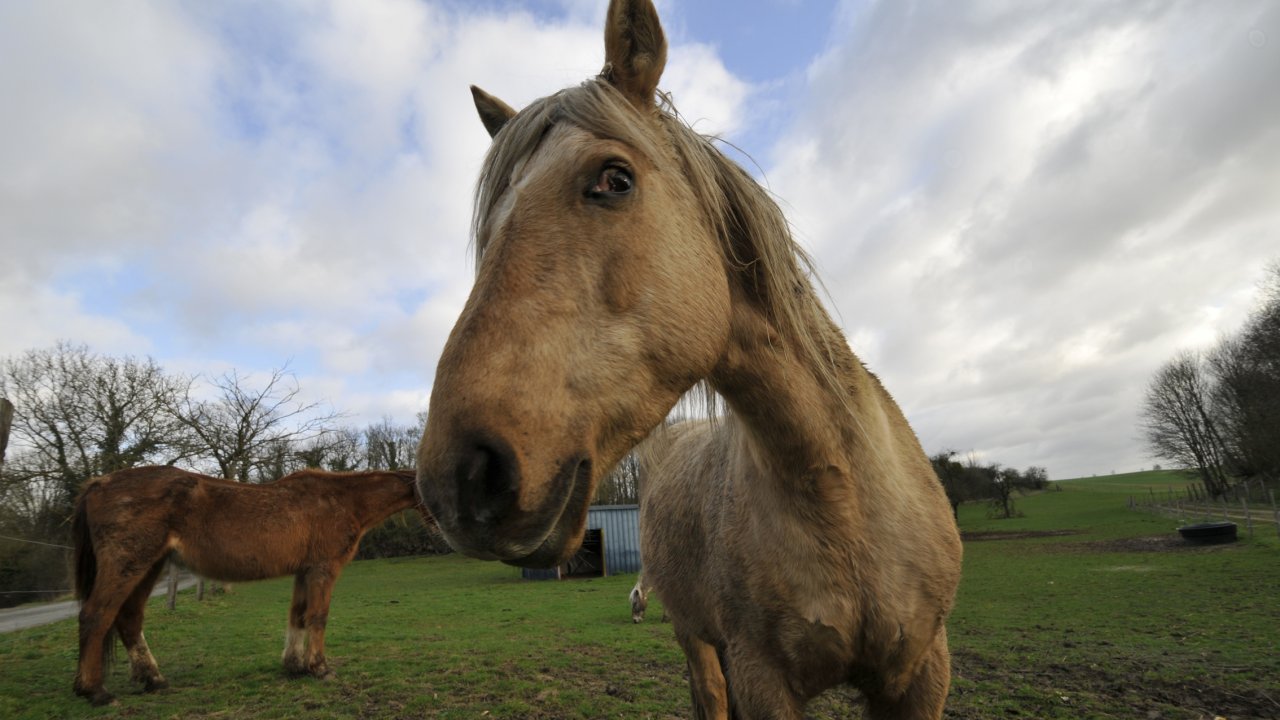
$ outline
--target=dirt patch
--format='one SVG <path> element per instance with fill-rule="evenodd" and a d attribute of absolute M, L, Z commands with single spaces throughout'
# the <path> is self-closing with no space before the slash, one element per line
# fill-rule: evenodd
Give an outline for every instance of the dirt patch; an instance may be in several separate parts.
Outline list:
<path fill-rule="evenodd" d="M 1067 708 L 1077 708 L 1081 717 L 1118 717 L 1154 720 L 1210 720 L 1216 716 L 1236 720 L 1261 720 L 1280 717 L 1280 698 L 1272 698 L 1260 688 L 1228 688 L 1216 683 L 1212 677 L 1175 683 L 1144 677 L 1144 668 L 1052 664 L 1036 667 L 1002 667 L 975 653 L 955 651 L 953 655 L 953 676 L 956 680 L 944 717 L 948 720 L 987 720 L 989 709 L 981 707 L 978 701 L 994 687 L 1023 689 L 1018 694 L 1030 693 L 1025 706 L 1044 705 L 1044 715 L 1062 715 Z"/>
<path fill-rule="evenodd" d="M 963 651 L 952 651 L 953 680 L 943 720 L 991 720 L 995 718 L 1124 718 L 1128 720 L 1212 720 L 1219 717 L 1234 720 L 1274 720 L 1280 716 L 1280 698 L 1272 698 L 1264 689 L 1236 687 L 1238 683 L 1222 681 L 1210 674 L 1199 680 L 1175 683 L 1147 678 L 1147 669 L 1133 662 L 1117 661 L 1109 666 L 1052 664 L 1036 666 L 1005 666 L 979 654 Z M 864 703 L 858 691 L 846 686 L 827 691 L 810 703 L 805 712 L 805 720 L 832 720 L 836 718 L 859 717 Z"/>
<path fill-rule="evenodd" d="M 1089 552 L 1121 552 L 1125 553 L 1190 551 L 1209 552 L 1228 550 L 1236 546 L 1234 543 L 1209 545 L 1187 541 L 1177 534 L 1136 537 L 1078 543 L 1072 543 L 1069 548 Z"/>
<path fill-rule="evenodd" d="M 1080 531 L 1070 530 L 1053 530 L 1051 531 L 963 531 L 960 536 L 964 542 L 976 541 L 1018 540 L 1025 539 L 1078 535 Z"/>

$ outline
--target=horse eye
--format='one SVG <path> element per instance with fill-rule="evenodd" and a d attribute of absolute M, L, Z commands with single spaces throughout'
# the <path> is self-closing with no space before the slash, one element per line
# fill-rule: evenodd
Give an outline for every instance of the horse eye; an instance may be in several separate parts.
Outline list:
<path fill-rule="evenodd" d="M 619 166 L 610 166 L 602 170 L 590 192 L 593 195 L 623 195 L 629 193 L 634 185 L 634 180 L 629 170 Z"/>

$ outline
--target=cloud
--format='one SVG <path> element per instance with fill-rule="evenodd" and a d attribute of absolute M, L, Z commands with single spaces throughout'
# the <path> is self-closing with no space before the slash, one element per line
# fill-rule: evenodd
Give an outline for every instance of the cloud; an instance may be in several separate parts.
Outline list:
<path fill-rule="evenodd" d="M 845 38 L 810 67 L 808 98 L 773 153 L 769 179 L 816 258 L 842 323 L 914 421 L 927 448 L 977 449 L 1008 465 L 1048 464 L 1056 477 L 1140 466 L 1147 460 L 1135 438 L 1138 401 L 1152 370 L 1181 345 L 1206 345 L 1241 322 L 1263 265 L 1275 255 L 1280 216 L 1274 188 L 1280 187 L 1280 96 L 1269 88 L 1280 62 L 1280 11 L 1265 3 L 1234 5 L 1045 3 L 1004 5 L 871 3 L 846 5 L 839 31 Z"/>
<path fill-rule="evenodd" d="M 5 245 L 0 306 L 7 311 L 0 356 L 66 339 L 89 342 L 97 352 L 149 353 L 174 370 L 215 374 L 228 367 L 259 374 L 289 362 L 307 394 L 376 418 L 415 411 L 408 401 L 425 403 L 436 359 L 471 286 L 469 231 L 473 185 L 489 140 L 475 115 L 467 85 L 477 83 L 517 106 L 598 73 L 603 61 L 600 4 L 566 0 L 554 15 L 465 3 L 404 0 L 304 0 L 266 5 L 240 2 L 181 6 L 144 1 L 117 8 L 56 2 L 0 7 L 0 90 L 7 108 L 0 116 L 0 233 Z M 732 129 L 748 91 L 705 46 L 673 46 L 671 79 L 708 130 Z"/>
<path fill-rule="evenodd" d="M 1149 464 L 1134 436 L 1138 399 L 1153 370 L 1179 347 L 1204 347 L 1241 323 L 1280 232 L 1280 95 L 1272 88 L 1280 63 L 1280 10 L 1270 3 L 844 3 L 807 72 L 759 88 L 743 80 L 720 60 L 721 38 L 675 37 L 663 83 L 683 115 L 701 132 L 745 139 L 817 265 L 852 344 L 902 403 L 928 449 L 971 449 L 1011 466 L 1046 465 L 1056 478 Z M 470 288 L 469 229 L 473 184 L 488 142 L 466 92 L 472 82 L 518 106 L 599 72 L 602 4 L 577 0 L 531 6 L 402 0 L 298 0 L 294 2 L 92 5 L 52 1 L 0 5 L 0 158 L 0 312 L 6 317 L 0 356 L 70 338 L 102 352 L 151 355 L 179 372 L 263 372 L 291 360 L 305 390 L 373 420 L 425 401 L 439 352 Z M 673 27 L 680 28 L 680 3 L 659 3 Z"/>

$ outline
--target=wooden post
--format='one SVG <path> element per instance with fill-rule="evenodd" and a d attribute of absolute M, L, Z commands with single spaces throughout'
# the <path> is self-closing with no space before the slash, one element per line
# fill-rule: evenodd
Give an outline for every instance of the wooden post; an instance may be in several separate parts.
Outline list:
<path fill-rule="evenodd" d="M 199 577 L 197 580 L 196 601 L 201 601 L 204 599 L 205 589 L 205 581 L 203 577 Z"/>
<path fill-rule="evenodd" d="M 0 469 L 4 464 L 5 454 L 10 434 L 14 412 L 14 406 L 7 398 L 0 398 Z"/>
<path fill-rule="evenodd" d="M 1248 534 L 1252 539 L 1253 533 L 1253 524 L 1248 504 L 1247 493 L 1246 495 L 1241 497 L 1241 501 L 1245 517 Z"/>
<path fill-rule="evenodd" d="M 1277 508 L 1277 505 L 1274 492 L 1268 489 L 1268 494 L 1273 510 L 1273 520 L 1275 524 L 1278 536 L 1280 534 L 1280 508 Z"/>
<path fill-rule="evenodd" d="M 178 575 L 177 566 L 170 560 L 168 569 L 167 598 L 166 605 L 169 610 L 174 610 L 176 606 L 176 598 L 178 586 Z"/>

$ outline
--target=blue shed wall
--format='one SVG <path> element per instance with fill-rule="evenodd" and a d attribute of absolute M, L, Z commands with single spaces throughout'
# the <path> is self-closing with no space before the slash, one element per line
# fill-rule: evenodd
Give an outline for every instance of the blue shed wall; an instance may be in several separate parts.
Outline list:
<path fill-rule="evenodd" d="M 609 505 L 589 507 L 587 525 L 588 529 L 602 528 L 606 569 L 609 575 L 639 572 L 641 568 L 641 562 L 639 542 L 638 505 Z"/>
<path fill-rule="evenodd" d="M 606 571 L 609 575 L 640 572 L 641 566 L 639 540 L 638 505 L 603 505 L 590 507 L 588 511 L 587 529 L 602 529 Z M 522 569 L 522 577 L 529 580 L 550 579 L 559 579 L 561 575 L 560 567 L 547 570 Z"/>

